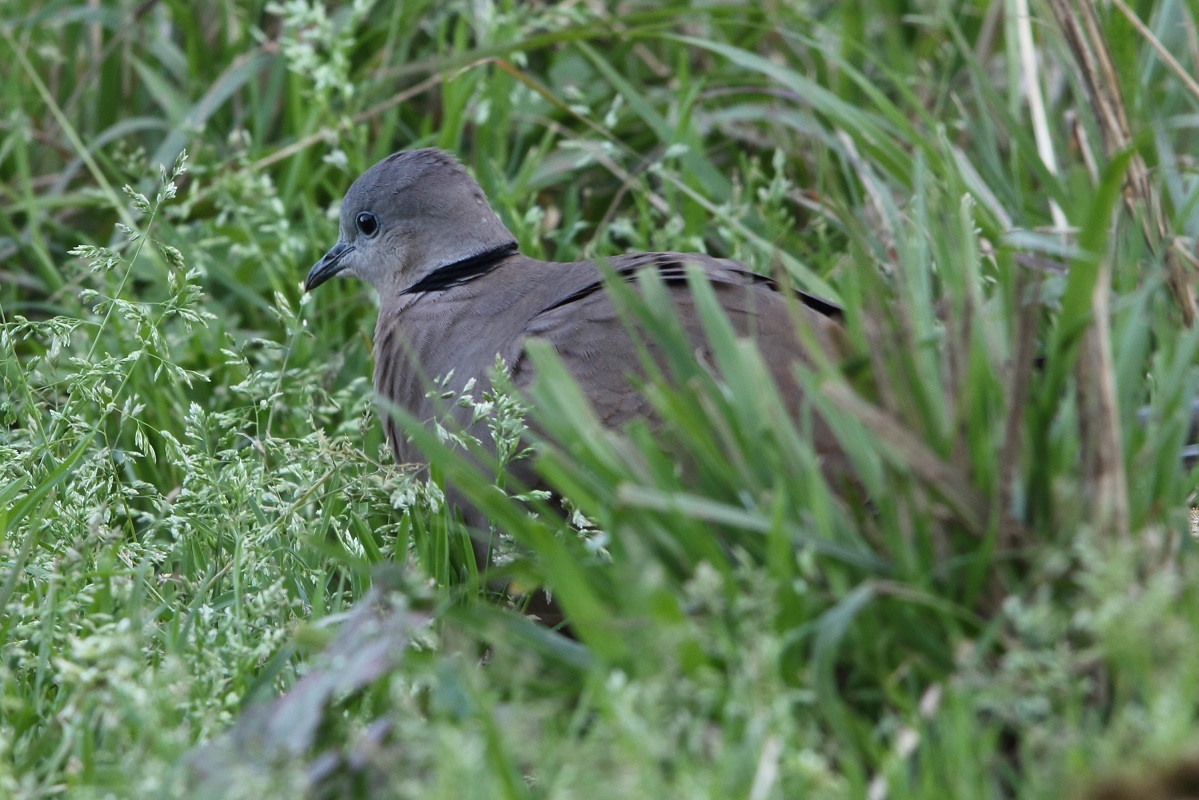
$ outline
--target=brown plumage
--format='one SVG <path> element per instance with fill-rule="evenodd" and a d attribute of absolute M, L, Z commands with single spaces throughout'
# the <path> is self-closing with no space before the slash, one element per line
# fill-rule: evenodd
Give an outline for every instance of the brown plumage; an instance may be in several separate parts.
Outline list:
<path fill-rule="evenodd" d="M 447 388 L 458 392 L 472 379 L 486 386 L 498 354 L 505 360 L 516 388 L 527 388 L 534 372 L 524 353 L 525 342 L 535 336 L 551 343 L 607 426 L 615 427 L 650 410 L 629 382 L 639 365 L 636 348 L 604 289 L 599 268 L 592 262 L 550 263 L 520 255 L 513 237 L 490 207 L 479 186 L 450 154 L 434 149 L 399 152 L 372 167 L 354 182 L 342 203 L 339 242 L 311 269 L 305 284 L 309 291 L 340 272 L 366 279 L 379 293 L 380 305 L 375 342 L 375 387 L 378 394 L 425 421 L 445 411 L 427 396 L 432 381 L 453 371 Z M 794 375 L 795 361 L 804 359 L 791 307 L 799 306 L 821 347 L 834 348 L 841 332 L 836 306 L 796 292 L 801 304 L 789 303 L 773 280 L 754 273 L 737 261 L 697 254 L 635 253 L 607 259 L 609 268 L 631 278 L 641 270 L 654 269 L 664 279 L 685 332 L 702 356 L 705 338 L 685 278 L 687 264 L 701 267 L 738 335 L 752 334 L 789 408 L 797 414 L 803 399 Z M 423 460 L 384 413 L 384 426 L 398 460 L 405 463 Z M 829 430 L 816 424 L 816 450 L 831 457 L 838 451 Z M 468 410 L 451 410 L 462 420 Z M 528 485 L 532 475 L 517 474 Z"/>

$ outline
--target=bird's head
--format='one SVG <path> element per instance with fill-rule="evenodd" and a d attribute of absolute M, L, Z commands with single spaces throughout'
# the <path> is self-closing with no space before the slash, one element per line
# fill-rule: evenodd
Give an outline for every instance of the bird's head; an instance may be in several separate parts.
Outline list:
<path fill-rule="evenodd" d="M 434 148 L 398 152 L 371 167 L 352 184 L 341 205 L 339 241 L 310 269 L 304 284 L 309 292 L 335 275 L 344 273 L 365 280 L 381 293 L 410 286 L 437 269 L 509 244 L 514 239 L 490 206 L 480 187 L 452 155 Z"/>

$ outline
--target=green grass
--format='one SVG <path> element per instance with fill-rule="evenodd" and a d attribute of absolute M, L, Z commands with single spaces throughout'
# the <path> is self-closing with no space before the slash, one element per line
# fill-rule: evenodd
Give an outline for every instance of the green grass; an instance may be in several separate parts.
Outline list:
<path fill-rule="evenodd" d="M 1150 218 L 1120 202 L 1134 150 L 1109 150 L 1076 62 L 1046 3 L 1032 5 L 1037 72 L 1021 54 L 1015 1 L 689 4 L 383 3 L 159 3 L 13 1 L 0 10 L 0 652 L 0 796 L 827 797 L 1065 797 L 1110 774 L 1132 775 L 1195 750 L 1199 611 L 1189 518 L 1195 479 L 1182 466 L 1199 345 L 1169 287 L 1168 247 L 1141 234 Z M 396 149 L 429 144 L 458 153 L 530 255 L 565 260 L 649 249 L 698 250 L 735 257 L 845 305 L 851 359 L 814 365 L 800 376 L 852 461 L 853 486 L 828 486 L 805 433 L 761 387 L 762 364 L 706 314 L 726 383 L 715 382 L 663 328 L 654 335 L 686 387 L 651 375 L 645 390 L 667 425 L 605 433 L 550 351 L 532 351 L 543 380 L 526 403 L 555 441 L 538 448 L 540 469 L 593 526 L 581 534 L 493 489 L 443 436 L 408 423 L 439 475 L 455 478 L 494 519 L 508 557 L 501 571 L 524 590 L 547 586 L 571 618 L 577 643 L 537 626 L 479 590 L 461 531 L 445 517 L 438 488 L 390 463 L 369 386 L 373 299 L 364 284 L 340 280 L 302 297 L 300 280 L 333 239 L 339 199 L 358 172 Z M 1199 226 L 1196 94 L 1115 5 L 1098 13 L 1168 242 L 1191 253 Z M 1130 8 L 1188 74 L 1199 72 L 1193 3 L 1140 1 Z M 1025 80 L 1040 81 L 1048 138 L 1034 134 Z M 631 319 L 657 324 L 660 306 L 630 293 L 620 301 Z M 510 442 L 521 411 L 499 398 L 497 433 Z M 1073 233 L 1055 231 L 1054 203 Z"/>

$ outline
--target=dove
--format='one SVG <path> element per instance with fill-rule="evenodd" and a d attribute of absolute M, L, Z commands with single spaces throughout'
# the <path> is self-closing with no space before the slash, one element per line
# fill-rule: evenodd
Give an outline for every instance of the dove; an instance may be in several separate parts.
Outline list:
<path fill-rule="evenodd" d="M 653 416 L 651 406 L 635 385 L 642 372 L 636 341 L 614 306 L 599 265 L 591 261 L 552 263 L 521 254 L 516 240 L 493 209 L 481 188 L 457 159 L 445 151 L 431 148 L 397 152 L 371 167 L 352 183 L 341 204 L 338 240 L 308 273 L 304 288 L 310 292 L 337 275 L 353 276 L 370 284 L 380 297 L 374 343 L 374 387 L 385 408 L 381 417 L 391 449 L 400 463 L 423 463 L 423 457 L 385 410 L 392 403 L 423 422 L 449 417 L 467 427 L 471 410 L 445 403 L 445 395 L 489 386 L 499 356 L 512 386 L 525 391 L 537 373 L 525 349 L 530 340 L 548 341 L 605 425 L 616 430 L 633 419 Z M 843 334 L 839 308 L 830 302 L 787 288 L 734 260 L 693 253 L 655 252 L 617 255 L 604 259 L 610 274 L 635 282 L 641 272 L 652 269 L 663 282 L 682 328 L 700 358 L 707 352 L 706 339 L 687 279 L 688 268 L 701 270 L 737 335 L 752 337 L 790 413 L 799 416 L 804 395 L 794 373 L 797 362 L 809 362 L 796 327 L 806 323 L 817 346 L 835 353 Z M 830 430 L 818 419 L 810 428 L 816 453 L 834 460 L 840 451 Z M 525 487 L 539 484 L 530 466 L 519 462 L 514 467 Z M 474 430 L 475 437 L 486 442 L 483 430 Z M 797 307 L 805 320 L 795 320 Z"/>

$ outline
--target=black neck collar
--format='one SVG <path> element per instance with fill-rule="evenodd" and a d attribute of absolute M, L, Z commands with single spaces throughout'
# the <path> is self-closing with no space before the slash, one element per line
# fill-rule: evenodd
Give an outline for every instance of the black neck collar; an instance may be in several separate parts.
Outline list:
<path fill-rule="evenodd" d="M 403 291 L 402 294 L 410 294 L 441 291 L 462 285 L 491 271 L 505 259 L 518 252 L 518 244 L 513 241 L 500 246 L 438 268 Z"/>

